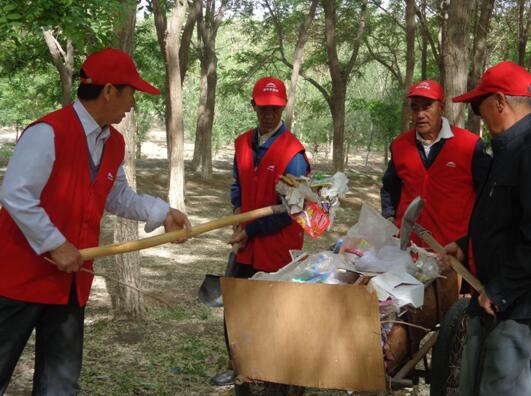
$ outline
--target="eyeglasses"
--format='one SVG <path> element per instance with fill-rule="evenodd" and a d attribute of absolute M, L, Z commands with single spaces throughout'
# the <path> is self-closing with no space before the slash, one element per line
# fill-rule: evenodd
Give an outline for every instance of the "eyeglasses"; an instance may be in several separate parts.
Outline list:
<path fill-rule="evenodd" d="M 480 116 L 480 112 L 479 110 L 480 106 L 485 99 L 486 99 L 493 94 L 491 93 L 490 93 L 480 97 L 474 101 L 470 103 L 472 109 L 475 115 Z"/>

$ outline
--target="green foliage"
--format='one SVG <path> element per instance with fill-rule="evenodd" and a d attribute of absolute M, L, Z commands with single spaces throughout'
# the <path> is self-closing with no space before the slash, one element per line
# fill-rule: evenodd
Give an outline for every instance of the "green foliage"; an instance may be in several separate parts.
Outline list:
<path fill-rule="evenodd" d="M 0 8 L 0 125 L 22 126 L 59 106 L 60 91 L 57 72 L 50 62 L 50 55 L 42 37 L 42 29 L 51 29 L 62 44 L 68 36 L 74 41 L 76 71 L 86 53 L 114 43 L 113 26 L 126 9 L 119 0 L 76 1 L 70 0 L 3 0 Z M 287 61 L 292 62 L 299 26 L 308 12 L 309 2 L 302 0 L 270 0 L 273 16 L 261 1 L 239 0 L 232 3 L 227 19 L 221 26 L 217 39 L 218 81 L 213 136 L 214 150 L 231 144 L 236 135 L 256 125 L 256 117 L 250 105 L 251 90 L 256 79 L 266 75 L 276 75 L 288 84 L 292 71 L 281 59 L 279 32 Z M 405 74 L 405 42 L 403 1 L 399 0 L 371 2 L 366 23 L 367 43 L 390 67 L 376 61 L 365 44 L 360 50 L 359 62 L 348 83 L 346 103 L 345 137 L 351 145 L 366 145 L 370 129 L 374 133 L 373 145 L 383 149 L 398 131 L 404 89 L 389 69 Z M 135 34 L 135 61 L 141 74 L 163 92 L 160 96 L 137 94 L 138 143 L 145 141 L 149 128 L 164 125 L 166 80 L 164 63 L 157 40 L 150 1 L 142 10 L 148 17 L 137 22 Z M 319 150 L 331 141 L 332 123 L 329 106 L 321 92 L 301 76 L 298 86 L 293 130 L 311 150 Z M 517 59 L 517 0 L 497 1 L 488 39 L 489 65 L 504 59 Z M 312 79 L 329 92 L 331 87 L 324 36 L 324 12 L 320 4 L 308 36 L 303 63 L 304 76 Z M 360 1 L 338 1 L 337 37 L 340 61 L 345 64 L 349 56 L 351 43 L 357 30 Z M 191 63 L 183 86 L 186 138 L 194 139 L 199 93 L 199 65 L 194 55 L 197 46 L 193 37 Z M 441 26 L 436 1 L 428 1 L 427 21 L 432 37 L 437 38 Z M 420 43 L 421 26 L 417 24 L 417 33 L 415 81 L 420 78 Z M 438 79 L 438 66 L 428 48 L 428 77 Z M 527 62 L 531 59 L 531 45 L 527 44 Z"/>
<path fill-rule="evenodd" d="M 15 74 L 0 78 L 0 125 L 16 125 L 23 127 L 32 121 L 42 116 L 55 108 L 60 104 L 57 101 L 59 87 L 57 83 L 56 73 L 51 65 L 43 65 L 38 69 L 34 69 L 26 67 L 14 72 Z"/>

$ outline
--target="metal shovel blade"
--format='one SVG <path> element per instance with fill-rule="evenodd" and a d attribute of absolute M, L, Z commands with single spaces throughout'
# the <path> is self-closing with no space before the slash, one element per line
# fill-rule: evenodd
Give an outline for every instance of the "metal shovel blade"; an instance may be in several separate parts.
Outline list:
<path fill-rule="evenodd" d="M 220 276 L 216 275 L 206 274 L 202 283 L 198 291 L 198 297 L 201 302 L 210 307 L 214 308 L 223 306 L 223 302 L 221 293 L 220 280 Z"/>

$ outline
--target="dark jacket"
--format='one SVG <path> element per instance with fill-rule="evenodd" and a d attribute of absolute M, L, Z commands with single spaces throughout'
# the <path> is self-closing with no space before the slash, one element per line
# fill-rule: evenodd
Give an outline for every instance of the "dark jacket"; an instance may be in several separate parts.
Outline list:
<path fill-rule="evenodd" d="M 498 315 L 498 319 L 531 319 L 531 113 L 502 134 L 492 139 L 493 158 L 491 168 L 486 182 L 482 187 L 477 199 L 470 222 L 469 235 L 478 278 L 485 285 L 487 294 L 500 311 Z M 475 295 L 470 307 L 472 315 L 481 311 Z"/>

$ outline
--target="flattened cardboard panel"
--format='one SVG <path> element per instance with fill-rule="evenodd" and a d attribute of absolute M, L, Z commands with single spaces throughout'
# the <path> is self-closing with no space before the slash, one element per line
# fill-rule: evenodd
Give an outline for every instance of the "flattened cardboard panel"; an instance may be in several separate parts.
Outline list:
<path fill-rule="evenodd" d="M 230 346 L 235 370 L 239 374 L 251 379 L 318 388 L 341 389 L 357 391 L 386 391 L 377 299 L 375 295 L 368 292 L 365 286 L 343 285 L 309 284 L 285 282 L 255 281 L 246 279 L 222 278 L 221 283 Z"/>

